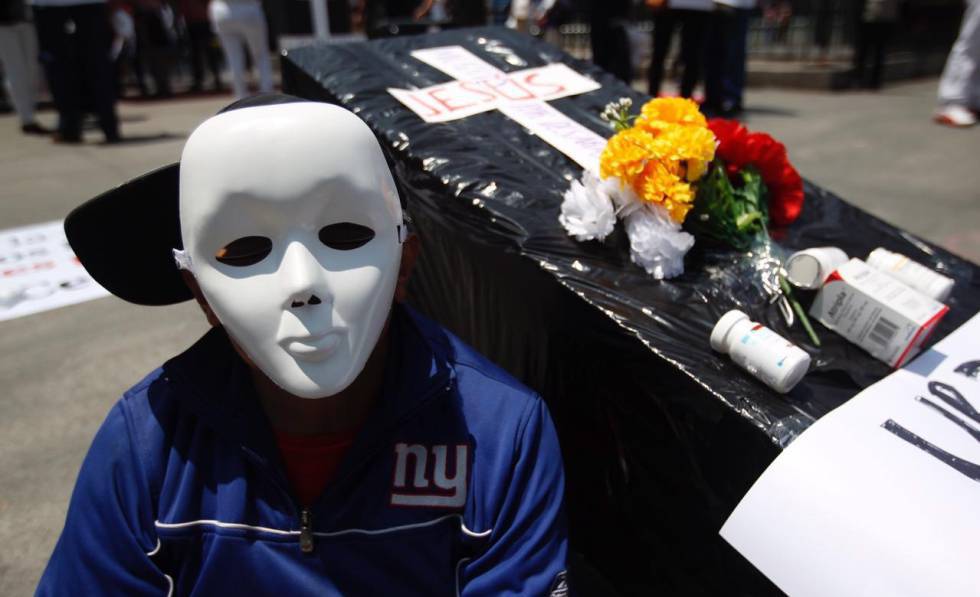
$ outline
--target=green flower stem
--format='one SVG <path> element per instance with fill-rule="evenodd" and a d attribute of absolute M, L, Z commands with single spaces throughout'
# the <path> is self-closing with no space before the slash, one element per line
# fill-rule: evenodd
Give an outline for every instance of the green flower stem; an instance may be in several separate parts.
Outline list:
<path fill-rule="evenodd" d="M 744 231 L 754 222 L 762 220 L 762 214 L 758 211 L 754 211 L 752 212 L 740 215 L 736 219 L 736 225 L 739 231 Z"/>
<path fill-rule="evenodd" d="M 789 301 L 814 346 L 821 347 L 821 342 L 812 326 L 810 321 L 804 310 L 798 300 L 793 296 L 791 288 L 784 275 L 779 275 L 779 283 L 782 291 Z"/>
<path fill-rule="evenodd" d="M 636 115 L 631 115 L 624 113 L 622 113 L 613 121 L 614 131 L 618 133 L 628 129 L 632 127 L 632 121 L 639 117 Z"/>

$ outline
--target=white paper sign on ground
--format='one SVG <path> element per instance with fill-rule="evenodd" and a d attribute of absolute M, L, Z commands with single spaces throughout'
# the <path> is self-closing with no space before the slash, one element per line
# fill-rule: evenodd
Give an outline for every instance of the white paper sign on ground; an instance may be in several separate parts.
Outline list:
<path fill-rule="evenodd" d="M 106 296 L 110 294 L 92 279 L 80 264 L 66 239 L 61 220 L 47 223 L 0 231 L 0 321 L 6 320 Z"/>
<path fill-rule="evenodd" d="M 548 105 L 546 101 L 599 89 L 601 85 L 563 64 L 527 69 L 507 74 L 460 46 L 445 46 L 413 51 L 412 56 L 456 79 L 451 82 L 417 90 L 387 89 L 393 96 L 427 122 L 433 123 L 450 121 L 497 109 L 571 158 L 584 168 L 597 172 L 599 157 L 607 140 Z"/>
<path fill-rule="evenodd" d="M 755 483 L 722 528 L 721 535 L 786 593 L 792 596 L 895 596 L 948 597 L 980 595 L 980 367 L 980 314 L 907 366 L 882 380 L 819 420 L 791 444 Z"/>

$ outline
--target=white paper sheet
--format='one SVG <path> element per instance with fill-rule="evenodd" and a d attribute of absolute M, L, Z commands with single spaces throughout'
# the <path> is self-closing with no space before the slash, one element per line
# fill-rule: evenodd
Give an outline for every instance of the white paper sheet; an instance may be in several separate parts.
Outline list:
<path fill-rule="evenodd" d="M 0 321 L 11 319 L 107 296 L 108 292 L 94 281 L 82 267 L 68 243 L 63 230 L 63 221 L 45 223 L 0 231 Z"/>
<path fill-rule="evenodd" d="M 722 528 L 722 536 L 790 596 L 898 596 L 947 597 L 980 595 L 980 412 L 980 314 L 976 316 L 907 366 L 870 387 L 818 421 L 791 444 L 755 483 Z"/>

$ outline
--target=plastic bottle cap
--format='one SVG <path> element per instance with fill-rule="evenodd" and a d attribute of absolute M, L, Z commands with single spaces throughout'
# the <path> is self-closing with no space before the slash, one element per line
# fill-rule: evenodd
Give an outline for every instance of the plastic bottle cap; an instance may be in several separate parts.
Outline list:
<path fill-rule="evenodd" d="M 821 264 L 814 256 L 806 254 L 799 254 L 794 256 L 786 263 L 787 277 L 790 282 L 799 287 L 806 289 L 817 288 L 820 284 Z"/>
<path fill-rule="evenodd" d="M 729 332 L 735 324 L 744 319 L 748 319 L 748 315 L 739 310 L 730 310 L 721 317 L 712 330 L 710 337 L 710 345 L 713 350 L 723 353 L 727 353 L 728 349 L 726 340 Z"/>
<path fill-rule="evenodd" d="M 928 287 L 929 295 L 939 302 L 945 302 L 954 287 L 955 282 L 953 279 L 945 277 L 941 277 L 933 280 Z"/>
<path fill-rule="evenodd" d="M 876 248 L 870 252 L 866 260 L 867 264 L 877 269 L 880 269 L 884 266 L 882 262 L 888 258 L 892 253 L 882 248 Z"/>

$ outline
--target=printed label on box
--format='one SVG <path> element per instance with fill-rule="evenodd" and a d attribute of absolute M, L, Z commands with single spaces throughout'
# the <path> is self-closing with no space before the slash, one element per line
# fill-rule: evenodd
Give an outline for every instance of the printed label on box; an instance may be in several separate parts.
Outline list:
<path fill-rule="evenodd" d="M 859 259 L 852 259 L 833 272 L 821 288 L 810 310 L 810 314 L 826 326 L 866 350 L 873 356 L 895 367 L 899 367 L 918 352 L 921 345 L 941 318 L 949 310 L 946 306 L 928 297 L 885 274 L 875 270 Z"/>

